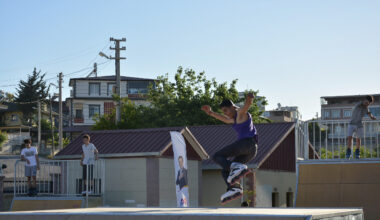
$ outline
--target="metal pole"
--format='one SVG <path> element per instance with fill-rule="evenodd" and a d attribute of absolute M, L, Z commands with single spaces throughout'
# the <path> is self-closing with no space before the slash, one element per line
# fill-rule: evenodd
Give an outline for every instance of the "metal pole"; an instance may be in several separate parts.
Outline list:
<path fill-rule="evenodd" d="M 62 72 L 60 73 L 59 74 L 59 149 L 62 149 L 63 147 L 62 139 L 63 137 L 63 120 L 62 115 L 63 117 L 62 108 L 62 86 L 63 76 Z"/>
<path fill-rule="evenodd" d="M 53 124 L 52 109 L 52 100 L 51 95 L 49 95 L 50 103 L 50 117 L 51 127 L 52 143 L 52 156 L 54 157 L 55 150 L 54 141 L 54 128 Z"/>
<path fill-rule="evenodd" d="M 39 99 L 38 102 L 38 149 L 41 150 L 40 148 L 41 144 L 41 103 Z"/>

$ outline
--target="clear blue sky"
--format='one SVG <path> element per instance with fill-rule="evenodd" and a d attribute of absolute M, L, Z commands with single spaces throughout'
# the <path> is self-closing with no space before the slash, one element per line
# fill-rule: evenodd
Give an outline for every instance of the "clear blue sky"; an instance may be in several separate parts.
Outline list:
<path fill-rule="evenodd" d="M 65 74 L 91 66 L 94 61 L 100 63 L 106 60 L 96 54 L 101 50 L 111 55 L 109 37 L 127 37 L 127 50 L 121 54 L 127 57 L 127 61 L 122 61 L 121 70 L 123 75 L 152 78 L 167 73 L 172 77 L 178 66 L 206 72 L 209 78 L 215 77 L 220 82 L 239 79 L 238 90 L 250 88 L 260 90 L 260 94 L 267 97 L 269 104 L 268 109 L 274 108 L 279 102 L 283 105 L 298 105 L 305 119 L 309 119 L 320 111 L 320 96 L 352 94 L 380 93 L 380 1 L 335 0 L 315 1 L 296 0 L 226 1 L 219 0 L 211 1 L 174 1 L 118 1 L 108 0 L 100 1 L 88 0 L 72 1 L 44 0 L 22 1 L 0 0 L 0 69 L 1 89 L 11 92 L 15 91 L 14 86 L 3 86 L 16 84 L 36 67 L 47 73 L 47 78 L 51 78 L 61 71 Z M 110 62 L 99 67 L 99 75 L 107 75 L 114 74 L 114 64 Z M 69 95 L 68 75 L 65 79 L 64 97 Z M 88 70 L 71 75 L 71 77 L 86 76 Z"/>

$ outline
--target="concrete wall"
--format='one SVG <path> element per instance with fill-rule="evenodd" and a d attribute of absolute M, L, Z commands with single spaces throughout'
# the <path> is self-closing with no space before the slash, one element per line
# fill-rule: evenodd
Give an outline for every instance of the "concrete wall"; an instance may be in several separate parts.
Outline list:
<path fill-rule="evenodd" d="M 172 158 L 160 158 L 159 161 L 159 207 L 177 207 L 176 200 L 175 183 L 175 179 L 174 162 Z M 198 170 L 199 165 L 198 161 L 188 160 L 188 164 L 189 194 L 190 199 L 189 203 L 191 207 L 198 207 Z"/>
<path fill-rule="evenodd" d="M 223 206 L 220 203 L 220 199 L 221 195 L 225 193 L 227 188 L 227 187 L 221 175 L 221 170 L 203 170 L 202 173 L 202 206 L 205 207 L 240 207 L 241 203 L 242 200 L 238 199 L 227 204 Z"/>
<path fill-rule="evenodd" d="M 275 187 L 279 193 L 280 207 L 286 207 L 286 194 L 290 189 L 295 193 L 296 181 L 296 174 L 289 172 L 283 172 L 269 171 L 258 170 L 256 173 L 256 207 L 272 207 L 272 193 Z M 227 186 L 221 176 L 221 170 L 203 170 L 202 183 L 202 206 L 205 207 L 240 207 L 242 201 L 246 201 L 248 197 L 247 191 L 243 192 L 245 193 L 242 199 L 238 199 L 227 204 L 223 206 L 221 206 L 220 201 L 220 197 L 224 192 L 225 194 Z M 244 178 L 243 180 L 244 184 L 244 189 L 248 189 Z"/>
<path fill-rule="evenodd" d="M 287 192 L 293 192 L 295 197 L 296 185 L 296 173 L 288 172 L 275 171 L 265 170 L 260 170 L 260 169 L 256 171 L 256 207 L 272 207 L 272 192 L 276 190 L 279 194 L 279 203 L 280 207 L 286 207 L 286 196 Z"/>
<path fill-rule="evenodd" d="M 105 170 L 106 182 L 105 205 L 122 207 L 125 206 L 136 206 L 137 204 L 141 204 L 146 205 L 147 201 L 146 200 L 147 197 L 146 192 L 147 187 L 146 172 L 146 158 L 123 158 L 119 159 L 106 159 Z M 127 200 L 134 200 L 136 203 L 127 204 L 124 202 Z"/>

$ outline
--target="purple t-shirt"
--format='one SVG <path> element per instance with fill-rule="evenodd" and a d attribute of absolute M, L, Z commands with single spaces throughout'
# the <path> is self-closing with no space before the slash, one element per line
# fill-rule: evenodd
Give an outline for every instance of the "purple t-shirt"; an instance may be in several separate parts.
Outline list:
<path fill-rule="evenodd" d="M 255 126 L 254 126 L 252 121 L 252 117 L 250 113 L 247 113 L 248 117 L 248 118 L 245 122 L 241 123 L 236 123 L 236 119 L 237 115 L 235 118 L 235 122 L 233 125 L 234 130 L 237 132 L 238 136 L 238 140 L 240 140 L 246 138 L 255 138 L 256 142 L 257 140 L 257 132 Z"/>

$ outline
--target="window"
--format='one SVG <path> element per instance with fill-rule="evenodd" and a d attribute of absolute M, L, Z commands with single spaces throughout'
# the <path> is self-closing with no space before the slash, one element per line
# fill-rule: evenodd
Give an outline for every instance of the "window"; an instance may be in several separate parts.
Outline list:
<path fill-rule="evenodd" d="M 272 192 L 272 207 L 277 207 L 281 206 L 279 204 L 279 193 L 277 192 Z"/>
<path fill-rule="evenodd" d="M 100 95 L 100 83 L 89 83 L 89 95 Z"/>
<path fill-rule="evenodd" d="M 75 112 L 75 118 L 79 118 L 82 119 L 83 117 L 83 110 L 81 109 L 76 109 Z"/>
<path fill-rule="evenodd" d="M 112 96 L 112 93 L 113 95 L 116 91 L 116 84 L 114 83 L 108 83 L 107 86 L 108 87 L 107 90 L 107 94 L 108 96 Z"/>
<path fill-rule="evenodd" d="M 100 105 L 89 105 L 89 117 L 92 118 L 97 114 L 98 116 L 100 113 Z"/>
<path fill-rule="evenodd" d="M 287 207 L 293 207 L 294 193 L 292 192 L 287 192 L 286 195 L 286 201 Z"/>
<path fill-rule="evenodd" d="M 376 117 L 376 116 L 380 116 L 380 107 L 369 107 L 370 112 Z M 368 117 L 367 113 L 366 116 Z"/>
<path fill-rule="evenodd" d="M 324 118 L 330 118 L 330 110 L 324 110 Z"/>
<path fill-rule="evenodd" d="M 350 118 L 351 116 L 351 110 L 344 110 L 344 114 L 343 112 L 345 118 Z"/>
<path fill-rule="evenodd" d="M 340 118 L 340 110 L 332 110 L 332 118 Z"/>
<path fill-rule="evenodd" d="M 127 84 L 127 88 L 128 94 L 144 94 L 148 93 L 149 84 L 153 82 L 150 81 L 128 81 Z"/>
<path fill-rule="evenodd" d="M 12 114 L 11 117 L 11 121 L 17 121 L 18 120 L 18 116 L 16 114 Z"/>

